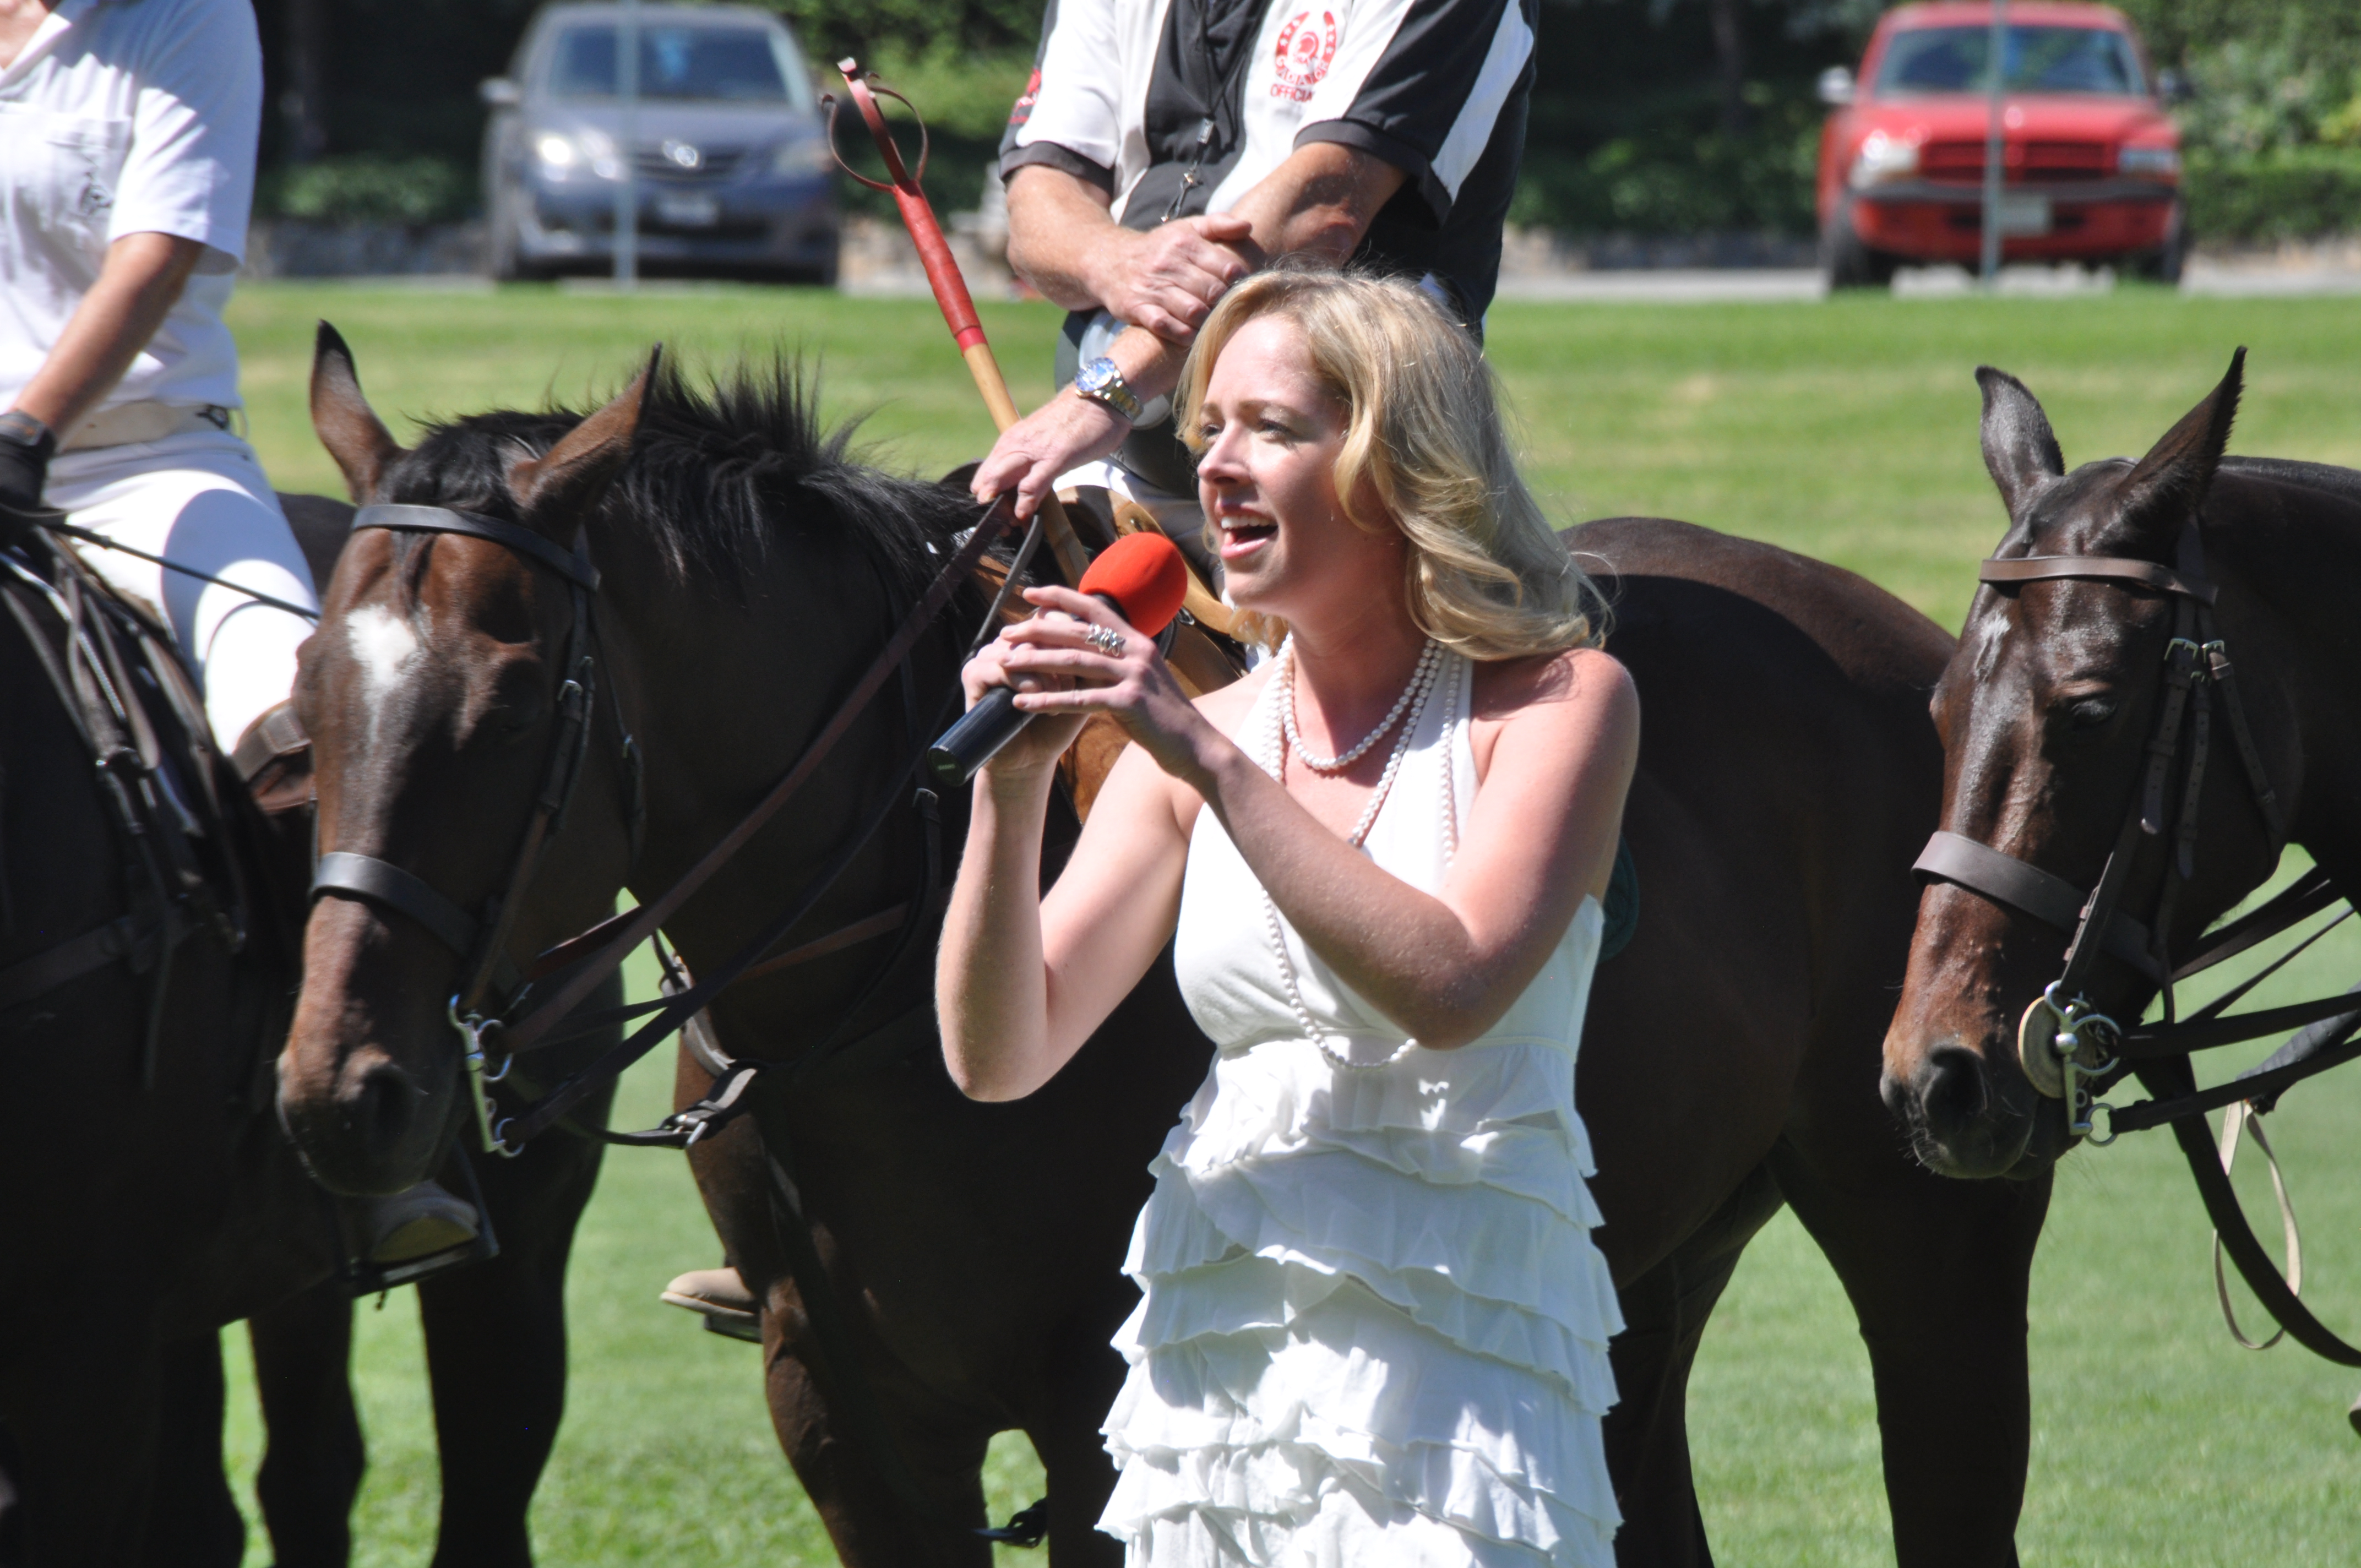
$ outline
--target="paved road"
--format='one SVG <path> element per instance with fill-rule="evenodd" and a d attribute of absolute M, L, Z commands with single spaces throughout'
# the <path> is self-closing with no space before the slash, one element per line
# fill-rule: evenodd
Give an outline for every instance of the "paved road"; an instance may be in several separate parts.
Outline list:
<path fill-rule="evenodd" d="M 1503 275 L 1498 295 L 1508 300 L 1605 303 L 1619 302 L 1678 303 L 1804 302 L 1820 299 L 1823 291 L 1816 269 L 1656 269 Z M 2224 297 L 2321 296 L 2361 293 L 2361 268 L 2312 265 L 2224 264 L 2199 258 L 2191 261 L 2180 288 L 2183 294 Z M 2052 297 L 2109 292 L 2114 285 L 2111 273 L 2072 268 L 2012 267 L 2002 269 L 1999 292 L 2009 296 Z M 1976 288 L 1971 274 L 1959 268 L 1905 269 L 1896 279 L 1893 293 L 1905 299 L 1968 295 Z"/>

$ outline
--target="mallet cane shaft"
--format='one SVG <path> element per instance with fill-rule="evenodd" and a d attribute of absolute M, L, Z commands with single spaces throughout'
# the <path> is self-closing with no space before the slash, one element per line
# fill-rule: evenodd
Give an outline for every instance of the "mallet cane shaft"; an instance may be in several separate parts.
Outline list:
<path fill-rule="evenodd" d="M 1021 418 L 992 351 L 961 273 L 920 182 L 926 160 L 925 130 L 917 171 L 906 168 L 876 102 L 877 92 L 900 99 L 891 89 L 873 89 L 852 58 L 839 61 L 838 69 L 877 147 L 891 181 L 884 184 L 848 170 L 862 183 L 891 192 L 915 245 L 929 285 L 972 377 L 999 430 L 1005 432 Z M 1055 495 L 1044 496 L 1045 534 L 1069 583 L 1078 583 L 1090 559 Z M 1232 612 L 1205 587 L 1191 567 L 1185 607 L 1198 621 L 1227 633 Z"/>

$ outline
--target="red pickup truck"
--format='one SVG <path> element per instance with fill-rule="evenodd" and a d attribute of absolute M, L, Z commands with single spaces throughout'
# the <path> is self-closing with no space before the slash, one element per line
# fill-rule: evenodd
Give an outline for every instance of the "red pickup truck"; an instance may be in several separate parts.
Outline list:
<path fill-rule="evenodd" d="M 2004 260 L 2107 262 L 2163 281 L 2178 280 L 2186 243 L 2180 143 L 2136 28 L 2123 14 L 2103 5 L 2012 3 L 2005 7 L 2003 192 L 1999 211 Z M 1816 185 L 1823 269 L 1831 289 L 1886 285 L 1900 263 L 1979 262 L 1982 238 L 1984 168 L 1991 105 L 1989 63 L 1993 7 L 1986 4 L 1940 3 L 1905 5 L 1884 15 L 1866 49 L 1858 82 L 1840 66 L 1822 75 L 1820 94 L 1834 109 L 1823 129 Z"/>

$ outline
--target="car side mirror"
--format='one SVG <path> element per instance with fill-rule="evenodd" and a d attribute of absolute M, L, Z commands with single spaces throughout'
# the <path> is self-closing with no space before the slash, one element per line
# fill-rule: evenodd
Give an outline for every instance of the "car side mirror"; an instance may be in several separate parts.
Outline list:
<path fill-rule="evenodd" d="M 2158 95 L 2162 102 L 2169 104 L 2179 104 L 2190 101 L 2195 94 L 2187 78 L 2179 71 L 2169 68 L 2158 72 L 2157 80 Z"/>
<path fill-rule="evenodd" d="M 1817 80 L 1817 93 L 1820 102 L 1831 107 L 1850 107 L 1856 100 L 1859 92 L 1852 72 L 1849 68 L 1840 65 L 1830 67 L 1821 72 Z"/>
<path fill-rule="evenodd" d="M 511 108 L 519 106 L 522 101 L 522 89 L 514 80 L 503 77 L 484 79 L 479 84 L 479 98 L 486 104 L 494 108 Z"/>

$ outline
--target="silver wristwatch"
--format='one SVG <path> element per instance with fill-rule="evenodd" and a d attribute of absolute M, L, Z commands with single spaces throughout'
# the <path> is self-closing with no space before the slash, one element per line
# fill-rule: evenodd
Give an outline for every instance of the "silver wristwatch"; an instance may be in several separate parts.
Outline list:
<path fill-rule="evenodd" d="M 1142 413 L 1142 403 L 1138 397 L 1126 384 L 1119 368 L 1111 357 L 1101 356 L 1087 363 L 1080 368 L 1073 385 L 1080 396 L 1101 402 L 1119 414 L 1128 422 L 1137 424 Z"/>

